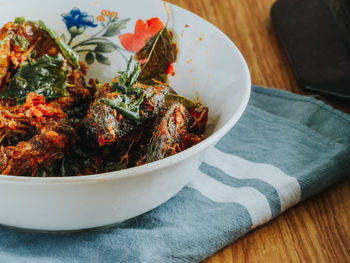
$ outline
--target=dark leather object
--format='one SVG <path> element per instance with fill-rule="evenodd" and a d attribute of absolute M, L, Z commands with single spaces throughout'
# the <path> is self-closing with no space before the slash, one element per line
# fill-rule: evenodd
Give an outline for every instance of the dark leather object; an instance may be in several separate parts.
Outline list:
<path fill-rule="evenodd" d="M 350 32 L 345 31 L 350 21 L 344 21 L 344 17 L 337 16 L 337 12 L 333 12 L 335 9 L 339 11 L 342 8 L 349 8 L 349 2 L 341 2 L 350 0 L 279 0 L 272 6 L 271 13 L 271 18 L 287 55 L 298 82 L 304 89 L 338 96 L 350 99 L 350 46 L 347 40 Z M 349 12 L 350 13 L 349 9 L 342 9 Z M 338 23 L 341 21 L 345 22 L 342 24 Z"/>

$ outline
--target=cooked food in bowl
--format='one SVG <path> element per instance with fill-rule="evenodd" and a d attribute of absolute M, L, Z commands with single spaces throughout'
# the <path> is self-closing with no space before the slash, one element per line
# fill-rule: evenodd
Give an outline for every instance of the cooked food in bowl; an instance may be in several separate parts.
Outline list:
<path fill-rule="evenodd" d="M 130 57 L 125 70 L 117 73 L 113 81 L 104 84 L 95 79 L 86 80 L 86 66 L 79 62 L 77 53 L 41 21 L 37 22 L 27 21 L 23 18 L 17 18 L 12 22 L 5 24 L 0 31 L 0 173 L 4 175 L 25 176 L 68 176 L 96 174 L 124 169 L 156 161 L 178 153 L 204 140 L 204 131 L 208 117 L 208 108 L 177 94 L 167 83 L 167 74 L 171 72 L 171 65 L 176 59 L 176 47 L 171 32 L 164 26 L 145 41 L 144 46 L 138 49 L 134 57 Z"/>
<path fill-rule="evenodd" d="M 237 122 L 246 108 L 250 93 L 250 78 L 248 68 L 242 55 L 229 38 L 208 22 L 193 14 L 169 3 L 167 13 L 163 2 L 158 0 L 103 1 L 85 0 L 83 6 L 81 1 L 54 1 L 36 0 L 36 8 L 32 8 L 33 2 L 22 0 L 11 1 L 1 0 L 1 25 L 25 13 L 28 21 L 20 18 L 0 29 L 0 101 L 0 224 L 23 229 L 51 231 L 65 231 L 87 229 L 119 223 L 155 208 L 171 198 L 196 177 L 204 156 L 227 133 Z M 202 107 L 184 97 L 195 98 L 199 97 L 206 107 Z M 29 22 L 40 19 L 59 33 L 60 38 L 41 22 Z M 80 54 L 80 60 L 88 65 L 88 70 L 75 59 Z M 47 40 L 43 47 L 37 37 Z M 204 127 L 206 139 L 197 144 L 201 140 Z M 210 108 L 209 120 L 206 126 L 208 110 L 206 106 Z M 206 181 L 196 181 L 204 187 Z M 152 117 L 153 111 L 160 111 Z"/>

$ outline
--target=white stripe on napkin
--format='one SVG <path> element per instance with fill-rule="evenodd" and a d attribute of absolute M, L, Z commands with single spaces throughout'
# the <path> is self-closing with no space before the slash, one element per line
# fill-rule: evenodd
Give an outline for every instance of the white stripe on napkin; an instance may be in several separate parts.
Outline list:
<path fill-rule="evenodd" d="M 260 225 L 269 221 L 272 217 L 271 209 L 268 201 L 266 197 L 261 193 L 257 190 L 251 187 L 245 187 L 237 188 L 226 185 L 214 179 L 198 170 L 198 171 L 188 186 L 200 192 L 206 197 L 211 200 L 218 203 L 238 203 L 245 207 L 250 215 L 253 223 L 253 227 Z"/>
<path fill-rule="evenodd" d="M 280 199 L 281 205 L 281 213 L 301 200 L 301 190 L 300 185 L 296 178 L 289 176 L 276 167 L 268 164 L 260 163 L 255 163 L 231 154 L 224 153 L 216 148 L 209 150 L 205 157 L 204 161 L 211 166 L 217 167 L 228 175 L 238 179 L 259 179 L 269 184 L 275 188 Z"/>

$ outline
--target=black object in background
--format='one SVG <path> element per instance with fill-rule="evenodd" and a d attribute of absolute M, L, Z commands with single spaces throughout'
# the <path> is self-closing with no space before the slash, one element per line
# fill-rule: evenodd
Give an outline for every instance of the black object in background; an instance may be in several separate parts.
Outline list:
<path fill-rule="evenodd" d="M 282 44 L 286 52 L 292 68 L 301 87 L 309 91 L 316 91 L 321 93 L 334 95 L 350 99 L 350 0 L 277 0 L 271 10 L 271 17 Z"/>

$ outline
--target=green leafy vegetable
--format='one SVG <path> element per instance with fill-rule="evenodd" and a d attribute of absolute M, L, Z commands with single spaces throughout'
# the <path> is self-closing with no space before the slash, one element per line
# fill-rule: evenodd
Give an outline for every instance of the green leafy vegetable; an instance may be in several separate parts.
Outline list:
<path fill-rule="evenodd" d="M 117 77 L 118 81 L 111 84 L 111 88 L 120 93 L 119 96 L 112 100 L 105 98 L 100 99 L 100 101 L 109 106 L 113 108 L 118 110 L 121 114 L 130 119 L 136 121 L 140 120 L 140 105 L 144 102 L 145 94 L 141 88 L 132 87 L 136 82 L 140 74 L 141 69 L 139 64 L 134 58 L 130 57 L 127 67 L 126 71 L 118 72 Z"/>
<path fill-rule="evenodd" d="M 113 83 L 113 87 L 117 90 L 122 92 L 126 92 L 128 90 L 135 84 L 138 79 L 140 75 L 141 70 L 139 62 L 134 59 L 131 56 L 130 58 L 127 65 L 126 71 L 121 71 L 117 73 L 117 77 L 118 81 Z"/>
<path fill-rule="evenodd" d="M 177 55 L 177 50 L 175 45 L 173 41 L 173 37 L 165 26 L 157 34 L 150 39 L 147 43 L 136 55 L 136 59 L 139 61 L 145 61 L 142 64 L 142 70 L 140 78 L 142 80 L 148 80 L 152 78 L 165 82 L 167 81 L 167 71 L 170 64 L 176 61 Z"/>
<path fill-rule="evenodd" d="M 117 171 L 122 170 L 127 168 L 127 164 L 121 164 L 113 162 L 107 162 L 103 164 L 103 171 Z"/>
<path fill-rule="evenodd" d="M 18 23 L 18 24 L 26 22 L 26 21 L 25 17 L 15 17 L 14 22 L 14 23 Z"/>
<path fill-rule="evenodd" d="M 47 32 L 49 36 L 53 39 L 60 49 L 65 58 L 69 61 L 74 68 L 79 68 L 79 55 L 61 38 L 42 21 L 40 20 L 37 22 L 31 21 L 29 22 L 39 26 L 43 31 Z M 27 20 L 23 17 L 16 17 L 14 21 L 16 23 L 23 23 Z"/>
<path fill-rule="evenodd" d="M 104 98 L 99 101 L 101 101 L 105 104 L 112 107 L 112 108 L 117 109 L 120 113 L 126 117 L 135 121 L 141 120 L 140 119 L 140 105 L 143 101 L 143 96 L 140 97 L 142 98 L 136 99 L 132 99 L 126 95 L 119 95 L 118 97 L 112 100 L 110 99 Z"/>
<path fill-rule="evenodd" d="M 55 164 L 56 172 L 57 173 L 59 174 L 55 176 L 75 176 L 83 171 L 92 167 L 94 162 L 90 155 L 89 156 L 89 151 L 87 150 L 81 145 L 75 144 L 77 145 L 73 145 L 69 153 L 70 154 L 64 154 L 63 158 Z"/>
<path fill-rule="evenodd" d="M 43 21 L 39 20 L 38 22 L 34 22 L 34 23 L 39 25 L 42 30 L 46 31 L 49 35 L 55 42 L 59 47 L 61 51 L 64 56 L 71 64 L 74 68 L 79 68 L 79 55 L 66 43 L 53 31 L 48 27 L 46 25 Z"/>
<path fill-rule="evenodd" d="M 61 33 L 60 38 L 63 42 L 66 42 L 66 36 L 63 34 L 62 35 Z"/>
<path fill-rule="evenodd" d="M 61 159 L 58 160 L 50 166 L 43 166 L 36 172 L 35 177 L 61 177 L 75 176 L 82 173 L 87 169 L 93 168 L 94 161 L 90 155 L 88 150 L 84 149 L 83 145 L 75 144 L 71 146 L 69 153 L 64 153 Z"/>
<path fill-rule="evenodd" d="M 167 94 L 166 93 L 165 98 L 164 106 L 167 107 L 173 102 L 176 101 L 180 102 L 182 105 L 188 109 L 189 108 L 193 108 L 197 106 L 193 101 L 187 98 L 180 95 L 174 94 Z"/>
<path fill-rule="evenodd" d="M 28 40 L 18 35 L 15 35 L 11 40 L 11 44 L 14 45 L 18 46 L 22 51 L 26 51 L 28 48 L 29 44 Z"/>
<path fill-rule="evenodd" d="M 16 100 L 18 104 L 23 104 L 25 101 L 28 93 L 33 92 L 44 95 L 47 100 L 67 96 L 66 83 L 66 76 L 67 72 L 64 66 L 64 58 L 60 54 L 54 57 L 51 57 L 46 54 L 39 59 L 29 62 L 23 63 L 17 72 L 11 80 L 6 90 L 0 94 L 0 98 L 6 98 Z"/>

